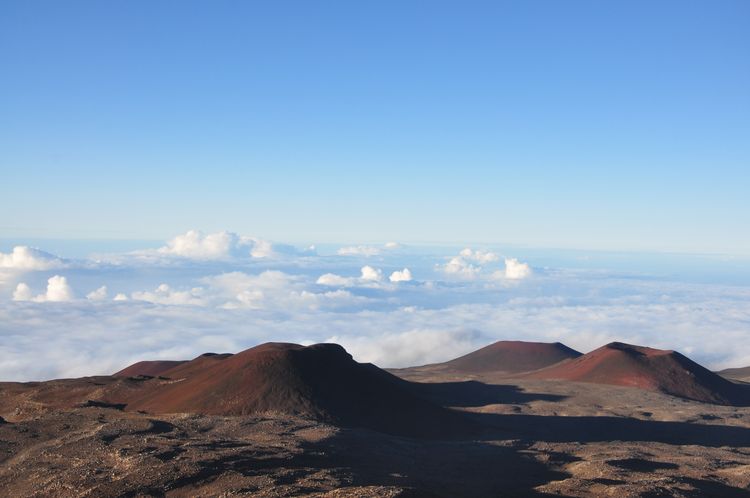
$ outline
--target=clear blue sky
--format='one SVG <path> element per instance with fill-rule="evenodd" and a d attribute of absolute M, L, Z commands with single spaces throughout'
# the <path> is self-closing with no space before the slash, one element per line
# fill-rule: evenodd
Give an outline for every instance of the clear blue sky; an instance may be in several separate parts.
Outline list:
<path fill-rule="evenodd" d="M 287 241 L 497 242 L 539 246 L 750 253 L 750 1 L 453 1 L 100 2 L 8 1 L 0 2 L 0 237 L 165 238 L 190 228 L 225 229 Z"/>

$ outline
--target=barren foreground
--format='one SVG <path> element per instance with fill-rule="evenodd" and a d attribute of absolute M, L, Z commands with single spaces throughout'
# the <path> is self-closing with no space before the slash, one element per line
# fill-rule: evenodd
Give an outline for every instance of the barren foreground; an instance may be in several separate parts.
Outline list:
<path fill-rule="evenodd" d="M 414 386 L 423 397 L 465 411 L 482 429 L 471 438 L 421 439 L 394 436 L 359 428 L 340 428 L 303 418 L 270 413 L 260 416 L 152 415 L 99 406 L 60 408 L 46 404 L 39 384 L 0 384 L 0 413 L 7 422 L 0 424 L 0 488 L 6 496 L 274 496 L 312 495 L 336 496 L 750 496 L 750 409 L 698 403 L 632 388 L 540 380 L 465 381 L 410 372 L 400 372 L 432 383 Z M 66 402 L 78 403 L 91 395 L 91 382 L 101 388 L 102 378 L 71 380 L 80 388 Z"/>

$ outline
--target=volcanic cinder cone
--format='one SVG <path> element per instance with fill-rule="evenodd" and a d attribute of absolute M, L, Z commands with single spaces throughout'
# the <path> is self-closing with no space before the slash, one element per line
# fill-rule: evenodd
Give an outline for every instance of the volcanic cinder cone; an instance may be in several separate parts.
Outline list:
<path fill-rule="evenodd" d="M 748 400 L 744 389 L 701 366 L 678 352 L 613 342 L 573 360 L 525 375 L 530 378 L 545 379 L 557 379 L 635 387 L 708 403 L 721 404 L 747 404 Z"/>
<path fill-rule="evenodd" d="M 358 364 L 341 346 L 333 344 L 319 344 L 307 347 L 283 343 L 267 343 L 233 355 L 202 356 L 160 373 L 171 380 L 157 383 L 151 381 L 144 389 L 127 392 L 127 399 L 117 400 L 127 403 L 127 410 L 140 410 L 153 413 L 196 413 L 216 415 L 242 415 L 266 412 L 277 412 L 307 416 L 345 426 L 365 427 L 394 434 L 433 437 L 450 436 L 465 429 L 464 417 L 416 396 L 407 388 L 405 382 L 370 364 Z"/>
<path fill-rule="evenodd" d="M 720 371 L 716 373 L 726 378 L 743 381 L 744 382 L 750 382 L 750 367 L 742 367 L 740 368 L 731 368 Z"/>
<path fill-rule="evenodd" d="M 157 376 L 165 371 L 187 362 L 185 361 L 159 360 L 153 361 L 140 361 L 129 366 L 113 374 L 114 377 L 152 376 Z"/>
<path fill-rule="evenodd" d="M 581 356 L 580 352 L 574 350 L 558 342 L 550 343 L 515 341 L 498 341 L 481 349 L 447 362 L 438 364 L 430 365 L 431 368 L 462 373 L 486 373 L 495 372 L 511 374 L 536 370 Z"/>

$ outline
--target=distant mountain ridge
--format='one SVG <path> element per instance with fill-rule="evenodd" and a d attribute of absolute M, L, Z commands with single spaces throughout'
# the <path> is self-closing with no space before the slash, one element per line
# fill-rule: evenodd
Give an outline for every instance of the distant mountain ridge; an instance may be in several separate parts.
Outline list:
<path fill-rule="evenodd" d="M 527 378 L 565 380 L 634 387 L 661 392 L 675 396 L 708 403 L 731 405 L 748 403 L 748 397 L 744 389 L 730 381 L 712 372 L 678 352 L 656 349 L 617 342 L 613 342 L 575 359 L 523 375 Z"/>
<path fill-rule="evenodd" d="M 517 341 L 499 341 L 450 361 L 429 365 L 429 367 L 460 372 L 471 373 L 501 372 L 506 373 L 516 373 L 537 370 L 567 360 L 579 357 L 583 354 L 559 342 L 552 343 Z"/>
<path fill-rule="evenodd" d="M 744 382 L 750 382 L 750 366 L 746 367 L 734 368 L 725 369 L 717 372 L 716 373 L 726 378 L 743 381 Z"/>

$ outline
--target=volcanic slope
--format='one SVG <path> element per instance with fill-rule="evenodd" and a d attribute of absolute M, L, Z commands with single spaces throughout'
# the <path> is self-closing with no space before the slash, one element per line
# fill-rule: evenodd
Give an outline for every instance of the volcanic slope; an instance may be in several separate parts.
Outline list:
<path fill-rule="evenodd" d="M 562 361 L 580 357 L 581 353 L 570 348 L 558 342 L 554 343 L 515 341 L 499 341 L 468 354 L 447 362 L 429 365 L 420 368 L 473 374 L 496 373 L 512 374 L 536 370 L 556 364 Z"/>
<path fill-rule="evenodd" d="M 188 361 L 157 360 L 155 361 L 140 361 L 129 366 L 113 374 L 114 377 L 152 376 L 156 376 L 159 375 L 165 371 L 187 362 Z"/>
<path fill-rule="evenodd" d="M 720 371 L 716 373 L 726 378 L 731 379 L 737 380 L 745 382 L 750 382 L 750 367 L 743 367 L 739 368 L 731 368 Z"/>
<path fill-rule="evenodd" d="M 749 405 L 750 400 L 746 389 L 710 371 L 681 354 L 677 352 L 613 342 L 575 359 L 534 372 L 528 373 L 524 377 L 538 379 L 555 379 L 635 387 L 708 403 L 731 405 Z"/>
<path fill-rule="evenodd" d="M 307 416 L 344 426 L 365 427 L 392 434 L 422 437 L 449 437 L 470 429 L 463 415 L 439 406 L 417 396 L 408 387 L 408 383 L 370 364 L 358 364 L 341 346 L 333 344 L 318 344 L 310 346 L 282 343 L 267 343 L 233 355 L 202 356 L 159 374 L 169 380 L 158 382 L 154 378 L 142 389 L 129 391 L 114 401 L 127 403 L 127 410 L 139 410 L 152 413 L 196 413 L 210 415 L 244 415 L 256 413 L 273 412 Z"/>

